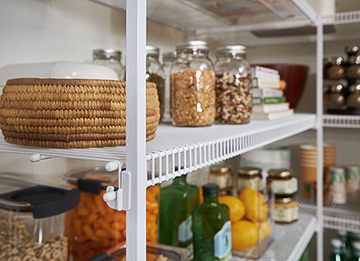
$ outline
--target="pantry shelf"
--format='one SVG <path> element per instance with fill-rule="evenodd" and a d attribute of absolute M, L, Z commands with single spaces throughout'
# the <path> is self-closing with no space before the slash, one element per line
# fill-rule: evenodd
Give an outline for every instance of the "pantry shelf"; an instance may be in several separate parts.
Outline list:
<path fill-rule="evenodd" d="M 289 118 L 272 121 L 254 121 L 245 125 L 219 125 L 215 124 L 208 127 L 177 127 L 170 125 L 159 125 L 155 139 L 146 143 L 146 157 L 148 164 L 148 177 L 147 185 L 150 186 L 210 165 L 236 156 L 254 149 L 297 134 L 315 127 L 316 116 L 311 114 L 296 114 Z M 88 160 L 109 161 L 118 160 L 125 163 L 126 153 L 125 147 L 110 147 L 79 149 L 66 149 L 46 148 L 16 145 L 5 142 L 3 136 L 0 139 L 0 152 L 8 152 L 31 155 L 36 154 L 40 154 L 43 158 L 54 157 L 59 157 Z M 175 166 L 179 166 L 179 170 L 175 171 Z"/>
<path fill-rule="evenodd" d="M 317 226 L 316 218 L 314 215 L 306 213 L 300 213 L 299 219 L 296 223 L 288 225 L 275 225 L 274 230 L 274 236 L 275 240 L 273 242 L 265 252 L 258 260 L 273 260 L 282 261 L 289 260 L 287 261 L 299 260 L 303 252 L 310 241 L 313 235 L 316 231 L 316 224 Z M 238 258 L 233 256 L 232 261 L 248 260 L 246 259 Z"/>
<path fill-rule="evenodd" d="M 324 127 L 343 128 L 360 128 L 360 116 L 340 115 L 323 115 L 323 125 Z"/>

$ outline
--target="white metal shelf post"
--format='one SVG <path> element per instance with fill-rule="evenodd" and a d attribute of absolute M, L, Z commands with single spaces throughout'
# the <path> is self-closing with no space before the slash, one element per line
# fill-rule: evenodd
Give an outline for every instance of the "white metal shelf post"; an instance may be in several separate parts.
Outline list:
<path fill-rule="evenodd" d="M 146 0 L 128 0 L 126 3 L 126 66 L 127 64 L 126 77 L 127 80 L 126 89 L 126 158 L 127 170 L 130 171 L 132 177 L 131 190 L 131 207 L 126 216 L 127 245 L 126 252 L 127 260 L 138 261 L 142 261 L 146 260 L 146 171 L 146 127 L 145 123 L 146 107 L 146 84 L 145 80 L 146 66 Z"/>

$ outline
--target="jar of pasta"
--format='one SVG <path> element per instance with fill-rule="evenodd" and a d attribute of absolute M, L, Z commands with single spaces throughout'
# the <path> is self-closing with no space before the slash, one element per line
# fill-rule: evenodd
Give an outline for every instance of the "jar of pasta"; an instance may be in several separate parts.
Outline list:
<path fill-rule="evenodd" d="M 216 76 L 216 83 L 215 87 L 216 95 L 216 120 L 218 123 L 231 124 L 241 124 L 250 122 L 250 117 L 252 113 L 252 85 L 251 68 L 250 64 L 246 59 L 246 47 L 239 45 L 232 45 L 216 49 L 216 55 L 217 59 L 214 65 Z"/>
<path fill-rule="evenodd" d="M 262 171 L 260 168 L 252 167 L 243 167 L 238 169 L 237 182 L 237 187 L 238 191 L 240 191 L 247 187 L 250 187 L 259 191 L 263 190 Z"/>
<path fill-rule="evenodd" d="M 215 75 L 212 63 L 208 56 L 209 50 L 207 43 L 203 41 L 188 41 L 190 42 L 181 43 L 176 46 L 177 57 L 171 68 L 171 103 L 172 121 L 174 125 L 181 126 L 207 126 L 212 124 L 215 118 Z"/>
<path fill-rule="evenodd" d="M 219 194 L 220 196 L 227 195 L 233 195 L 233 175 L 231 167 L 225 166 L 215 165 L 217 166 L 211 166 L 210 168 L 210 172 L 208 178 L 209 183 L 216 184 L 219 186 Z"/>
<path fill-rule="evenodd" d="M 295 195 L 298 190 L 298 183 L 297 178 L 293 176 L 292 171 L 288 169 L 269 169 L 268 171 L 268 175 L 267 182 L 269 186 L 269 191 L 270 191 L 277 197 L 290 197 L 294 195 Z"/>
<path fill-rule="evenodd" d="M 294 222 L 298 220 L 299 216 L 299 209 L 298 202 L 290 197 L 285 197 L 287 198 L 277 198 L 275 199 L 274 210 L 274 214 L 273 218 L 277 224 L 289 224 Z"/>

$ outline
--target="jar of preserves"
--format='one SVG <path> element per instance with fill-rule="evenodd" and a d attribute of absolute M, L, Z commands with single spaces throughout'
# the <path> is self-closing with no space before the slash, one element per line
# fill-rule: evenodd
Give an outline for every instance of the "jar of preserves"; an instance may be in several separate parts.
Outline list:
<path fill-rule="evenodd" d="M 117 74 L 119 78 L 119 80 L 124 80 L 125 78 L 125 72 L 124 67 L 121 63 L 121 52 L 117 50 L 109 48 L 105 49 L 97 49 L 93 51 L 93 64 L 106 66 L 112 68 Z"/>
<path fill-rule="evenodd" d="M 152 82 L 156 84 L 160 103 L 160 121 L 162 121 L 163 116 L 164 112 L 165 96 L 165 89 L 164 91 L 165 86 L 164 73 L 163 68 L 159 61 L 159 56 L 160 52 L 159 48 L 152 46 L 146 46 L 146 81 L 148 82 Z"/>
<path fill-rule="evenodd" d="M 262 170 L 260 168 L 252 167 L 243 167 L 238 169 L 237 182 L 237 187 L 238 191 L 240 191 L 247 187 L 249 187 L 257 190 L 260 191 L 263 189 Z"/>
<path fill-rule="evenodd" d="M 327 71 L 327 75 L 329 79 L 340 79 L 345 77 L 344 58 L 340 56 L 338 57 L 334 57 L 332 60 L 332 62 Z"/>
<path fill-rule="evenodd" d="M 330 88 L 327 103 L 327 109 L 341 109 L 344 107 L 345 103 L 345 88 L 343 84 L 339 83 L 337 84 L 331 85 Z"/>
<path fill-rule="evenodd" d="M 163 53 L 163 68 L 165 84 L 164 91 L 164 110 L 162 122 L 171 122 L 171 113 L 170 92 L 170 72 L 172 64 L 175 61 L 176 57 L 176 52 L 166 52 L 168 53 Z"/>
<path fill-rule="evenodd" d="M 220 196 L 229 195 L 233 195 L 233 175 L 231 167 L 225 166 L 211 166 L 209 175 L 208 179 L 209 183 L 216 184 L 219 186 L 219 194 Z"/>
<path fill-rule="evenodd" d="M 274 210 L 274 216 L 273 218 L 277 224 L 289 224 L 294 222 L 298 220 L 299 216 L 299 205 L 297 201 L 289 197 L 285 197 L 287 198 L 277 198 L 275 199 Z"/>
<path fill-rule="evenodd" d="M 346 99 L 346 104 L 349 108 L 360 109 L 360 84 L 354 84 L 349 87 L 349 94 Z"/>
<path fill-rule="evenodd" d="M 250 64 L 246 59 L 246 47 L 239 45 L 232 45 L 216 49 L 216 55 L 217 59 L 214 65 L 216 76 L 216 83 L 215 87 L 216 95 L 216 121 L 220 123 L 231 124 L 241 124 L 250 122 L 250 117 L 252 113 L 252 85 L 251 68 Z"/>
<path fill-rule="evenodd" d="M 298 182 L 296 177 L 294 177 L 292 171 L 288 169 L 269 169 L 268 172 L 269 177 L 268 175 L 267 182 L 269 186 L 270 184 L 269 191 L 270 191 L 277 197 L 290 197 L 294 195 L 295 195 L 298 190 Z"/>
<path fill-rule="evenodd" d="M 347 77 L 350 79 L 356 79 L 360 78 L 360 55 L 355 55 L 357 56 L 351 56 L 349 59 L 349 66 L 347 70 Z"/>
<path fill-rule="evenodd" d="M 172 124 L 179 126 L 207 126 L 212 124 L 215 118 L 215 75 L 212 63 L 208 56 L 209 50 L 207 43 L 203 41 L 196 40 L 178 44 L 176 47 L 177 57 L 171 68 L 171 106 Z"/>

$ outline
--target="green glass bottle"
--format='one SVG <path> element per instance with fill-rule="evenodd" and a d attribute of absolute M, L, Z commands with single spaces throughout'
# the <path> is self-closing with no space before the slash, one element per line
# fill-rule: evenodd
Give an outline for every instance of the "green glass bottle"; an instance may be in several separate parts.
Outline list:
<path fill-rule="evenodd" d="M 197 186 L 188 184 L 186 181 L 186 175 L 174 179 L 171 185 L 161 188 L 160 193 L 160 207 L 159 230 L 159 243 L 174 246 L 184 247 L 184 248 L 188 247 L 192 250 L 192 242 L 193 236 L 191 228 L 192 224 L 192 220 L 191 215 L 193 211 L 199 204 L 199 190 Z"/>
<path fill-rule="evenodd" d="M 338 239 L 332 239 L 331 241 L 332 249 L 332 253 L 330 257 L 330 261 L 343 261 L 345 260 L 344 257 L 341 252 L 341 241 Z"/>
<path fill-rule="evenodd" d="M 338 231 L 338 236 L 341 242 L 341 254 L 343 259 L 341 259 L 346 261 L 349 257 L 349 250 L 347 240 L 347 235 L 346 231 Z"/>
<path fill-rule="evenodd" d="M 219 189 L 218 185 L 212 184 L 203 185 L 203 194 L 204 200 L 203 204 L 195 209 L 192 216 L 193 221 L 194 249 L 194 261 L 204 261 L 225 260 L 229 260 L 231 256 L 231 225 L 229 212 L 229 208 L 225 205 L 218 203 L 218 197 Z"/>

